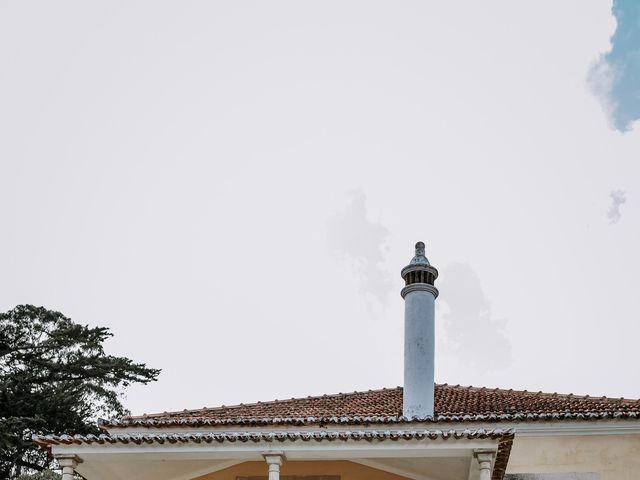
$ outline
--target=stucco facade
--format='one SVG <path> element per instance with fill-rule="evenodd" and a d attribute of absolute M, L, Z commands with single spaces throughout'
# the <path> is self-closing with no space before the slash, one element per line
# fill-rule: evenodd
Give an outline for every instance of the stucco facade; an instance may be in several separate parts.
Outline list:
<path fill-rule="evenodd" d="M 591 435 L 572 435 L 516 437 L 513 443 L 505 480 L 640 480 L 640 434 L 628 435 Z M 280 472 L 281 477 L 337 477 L 341 480 L 409 480 L 415 478 L 392 473 L 378 468 L 374 468 L 350 461 L 283 461 Z M 195 478 L 199 480 L 236 480 L 248 477 L 266 477 L 264 462 L 250 461 Z M 446 473 L 440 470 L 421 472 L 424 479 L 447 480 Z"/>
<path fill-rule="evenodd" d="M 640 433 L 627 435 L 596 435 L 516 436 L 513 442 L 505 480 L 640 480 Z M 338 477 L 342 480 L 410 480 L 414 478 L 396 474 L 378 468 L 374 468 L 350 461 L 284 461 L 280 472 L 282 477 Z M 245 477 L 266 477 L 264 462 L 255 461 L 242 463 L 210 474 L 197 477 L 197 480 L 236 480 Z M 435 480 L 448 480 L 439 468 L 438 471 L 423 471 L 422 476 Z"/>
<path fill-rule="evenodd" d="M 281 467 L 280 473 L 281 477 L 296 476 L 304 477 L 315 476 L 336 476 L 343 480 L 405 480 L 405 477 L 348 461 L 284 461 Z M 266 477 L 264 462 L 246 462 L 220 471 L 198 477 L 197 480 L 235 480 L 240 477 Z"/>
<path fill-rule="evenodd" d="M 581 476 L 557 476 L 558 480 L 568 480 L 572 478 L 589 480 L 593 479 L 604 480 L 640 480 L 640 434 L 629 435 L 540 436 L 524 437 L 515 436 L 507 469 L 510 475 L 529 473 L 545 474 L 570 473 L 581 473 Z M 542 476 L 541 480 L 550 479 L 554 476 Z M 591 476 L 585 475 L 589 473 L 596 474 Z"/>

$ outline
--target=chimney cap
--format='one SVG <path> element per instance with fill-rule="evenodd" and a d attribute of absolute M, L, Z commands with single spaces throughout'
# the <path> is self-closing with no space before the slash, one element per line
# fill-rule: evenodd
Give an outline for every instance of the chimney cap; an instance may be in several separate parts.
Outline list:
<path fill-rule="evenodd" d="M 424 265 L 429 266 L 430 264 L 425 254 L 425 245 L 421 240 L 415 244 L 415 255 L 410 262 L 410 265 Z"/>
<path fill-rule="evenodd" d="M 406 285 L 413 283 L 427 283 L 433 286 L 433 282 L 438 276 L 438 272 L 436 268 L 431 265 L 425 254 L 425 244 L 420 241 L 415 244 L 415 256 L 411 259 L 410 263 L 401 270 L 401 275 L 404 280 L 405 278 Z M 427 272 L 431 274 L 426 277 L 422 276 L 410 279 L 407 276 L 412 272 Z"/>

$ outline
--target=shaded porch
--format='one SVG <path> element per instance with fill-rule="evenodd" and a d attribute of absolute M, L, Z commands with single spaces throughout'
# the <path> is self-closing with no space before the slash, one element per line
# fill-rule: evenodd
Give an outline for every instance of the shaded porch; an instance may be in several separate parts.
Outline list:
<path fill-rule="evenodd" d="M 81 437 L 41 437 L 36 440 L 47 447 L 65 469 L 63 480 L 70 480 L 75 470 L 89 480 L 189 480 L 197 478 L 201 480 L 488 480 L 502 480 L 508 459 L 513 433 L 508 431 L 379 431 L 260 432 L 108 435 Z"/>

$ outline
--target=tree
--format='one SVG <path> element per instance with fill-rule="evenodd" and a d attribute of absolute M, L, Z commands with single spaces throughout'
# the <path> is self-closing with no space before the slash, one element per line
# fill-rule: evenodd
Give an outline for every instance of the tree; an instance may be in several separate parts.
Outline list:
<path fill-rule="evenodd" d="M 61 474 L 54 472 L 50 470 L 45 470 L 34 473 L 28 474 L 22 474 L 14 480 L 61 480 L 62 476 Z"/>
<path fill-rule="evenodd" d="M 126 358 L 107 355 L 104 351 L 103 342 L 112 335 L 107 328 L 75 324 L 61 313 L 30 305 L 21 305 L 5 313 L 0 313 L 0 478 L 16 477 L 25 472 L 42 471 L 51 465 L 52 459 L 38 449 L 31 440 L 32 434 L 99 433 L 97 419 L 123 415 L 127 413 L 121 402 L 123 389 L 134 383 L 146 384 L 157 379 L 160 371 Z"/>

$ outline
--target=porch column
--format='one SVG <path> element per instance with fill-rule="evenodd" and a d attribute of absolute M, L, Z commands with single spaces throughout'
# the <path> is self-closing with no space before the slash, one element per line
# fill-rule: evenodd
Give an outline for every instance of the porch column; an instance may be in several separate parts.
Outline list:
<path fill-rule="evenodd" d="M 55 457 L 58 463 L 62 468 L 62 480 L 74 480 L 74 471 L 78 464 L 82 462 L 80 458 L 74 455 L 60 455 Z"/>
<path fill-rule="evenodd" d="M 491 466 L 494 454 L 494 450 L 477 450 L 473 453 L 479 464 L 480 475 L 479 478 L 481 480 L 491 480 Z"/>
<path fill-rule="evenodd" d="M 279 451 L 275 452 L 269 452 L 263 453 L 263 457 L 268 465 L 268 480 L 280 480 L 280 467 L 285 457 L 283 452 Z"/>

